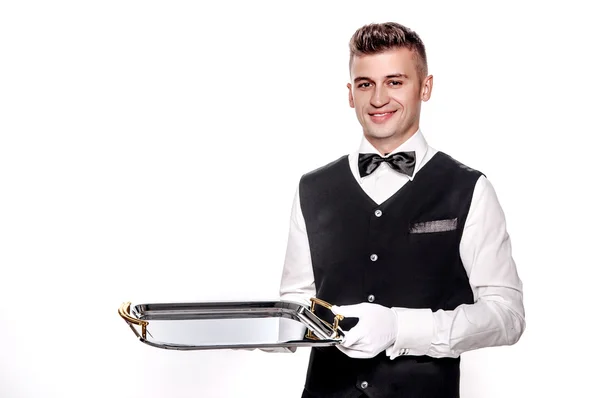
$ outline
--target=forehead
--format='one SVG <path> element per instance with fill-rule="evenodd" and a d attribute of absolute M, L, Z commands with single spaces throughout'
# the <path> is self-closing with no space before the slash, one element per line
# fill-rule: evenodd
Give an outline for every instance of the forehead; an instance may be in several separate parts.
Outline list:
<path fill-rule="evenodd" d="M 397 74 L 404 74 L 410 77 L 417 76 L 417 66 L 418 58 L 414 52 L 406 48 L 398 48 L 375 54 L 355 56 L 353 58 L 350 70 L 351 80 L 359 76 L 366 77 L 373 79 L 382 78 L 386 76 Z"/>

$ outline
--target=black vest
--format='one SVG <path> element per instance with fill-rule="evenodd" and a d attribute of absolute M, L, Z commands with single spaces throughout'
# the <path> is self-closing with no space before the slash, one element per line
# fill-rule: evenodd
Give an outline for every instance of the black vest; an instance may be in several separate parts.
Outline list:
<path fill-rule="evenodd" d="M 300 202 L 308 233 L 317 297 L 336 305 L 347 305 L 370 301 L 389 307 L 422 308 L 453 310 L 459 305 L 473 303 L 472 291 L 459 254 L 459 243 L 470 206 L 474 187 L 481 173 L 463 165 L 442 152 L 437 152 L 412 180 L 379 206 L 363 191 L 352 174 L 346 156 L 303 176 L 300 182 Z M 436 359 L 426 356 L 401 356 L 391 361 L 383 352 L 373 359 L 352 359 L 334 347 L 312 348 L 305 386 L 305 396 L 324 397 L 357 397 L 364 393 L 369 397 L 426 397 L 453 398 L 459 396 L 459 358 Z M 316 314 L 330 322 L 333 314 L 320 308 Z M 428 232 L 440 225 L 428 222 L 439 220 L 450 230 Z M 356 319 L 351 323 L 341 324 L 344 331 L 356 324 Z M 363 381 L 368 383 L 367 389 L 360 388 Z"/>

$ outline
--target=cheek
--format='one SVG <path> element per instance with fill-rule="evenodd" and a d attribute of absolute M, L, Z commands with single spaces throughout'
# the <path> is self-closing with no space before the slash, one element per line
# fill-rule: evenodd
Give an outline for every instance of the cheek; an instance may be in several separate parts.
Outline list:
<path fill-rule="evenodd" d="M 412 108 L 421 101 L 421 92 L 420 88 L 414 85 L 407 85 L 402 89 L 395 91 L 391 96 L 396 102 L 400 103 L 403 107 Z"/>
<path fill-rule="evenodd" d="M 419 93 L 411 93 L 405 92 L 396 94 L 392 97 L 397 104 L 399 104 L 402 109 L 411 110 L 416 108 L 420 102 L 420 98 Z"/>
<path fill-rule="evenodd" d="M 362 113 L 367 112 L 367 109 L 368 105 L 363 101 L 357 101 L 355 97 L 355 103 L 354 103 L 356 111 Z"/>
<path fill-rule="evenodd" d="M 354 104 L 357 109 L 360 108 L 364 108 L 366 103 L 368 101 L 365 97 L 363 93 L 355 93 L 353 97 Z"/>

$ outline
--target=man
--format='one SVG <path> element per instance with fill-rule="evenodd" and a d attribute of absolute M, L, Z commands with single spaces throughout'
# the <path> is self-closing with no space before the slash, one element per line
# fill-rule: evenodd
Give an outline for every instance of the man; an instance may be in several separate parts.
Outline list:
<path fill-rule="evenodd" d="M 424 45 L 416 33 L 398 23 L 369 24 L 357 30 L 350 40 L 350 63 L 349 104 L 355 111 L 364 135 L 358 151 L 302 176 L 293 206 L 287 251 L 280 289 L 281 299 L 307 303 L 312 296 L 334 304 L 333 312 L 355 320 L 355 326 L 343 328 L 346 337 L 338 347 L 312 348 L 303 397 L 459 397 L 459 354 L 479 348 L 515 344 L 525 328 L 521 283 L 513 260 L 503 212 L 491 184 L 483 174 L 430 147 L 419 128 L 421 102 L 430 99 L 434 78 L 429 75 Z"/>

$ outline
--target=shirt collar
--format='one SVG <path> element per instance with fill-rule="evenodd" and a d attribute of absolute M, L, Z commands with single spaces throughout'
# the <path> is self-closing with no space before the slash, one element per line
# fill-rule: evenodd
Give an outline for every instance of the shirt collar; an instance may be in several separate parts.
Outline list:
<path fill-rule="evenodd" d="M 388 154 L 388 156 L 398 152 L 411 151 L 415 151 L 415 168 L 412 177 L 408 177 L 411 181 L 420 168 L 424 159 L 428 149 L 428 145 L 420 129 L 418 129 L 410 138 Z M 358 168 L 358 153 L 374 153 L 383 156 L 363 135 L 361 141 L 359 148 L 355 155 L 356 159 L 354 167 Z"/>

